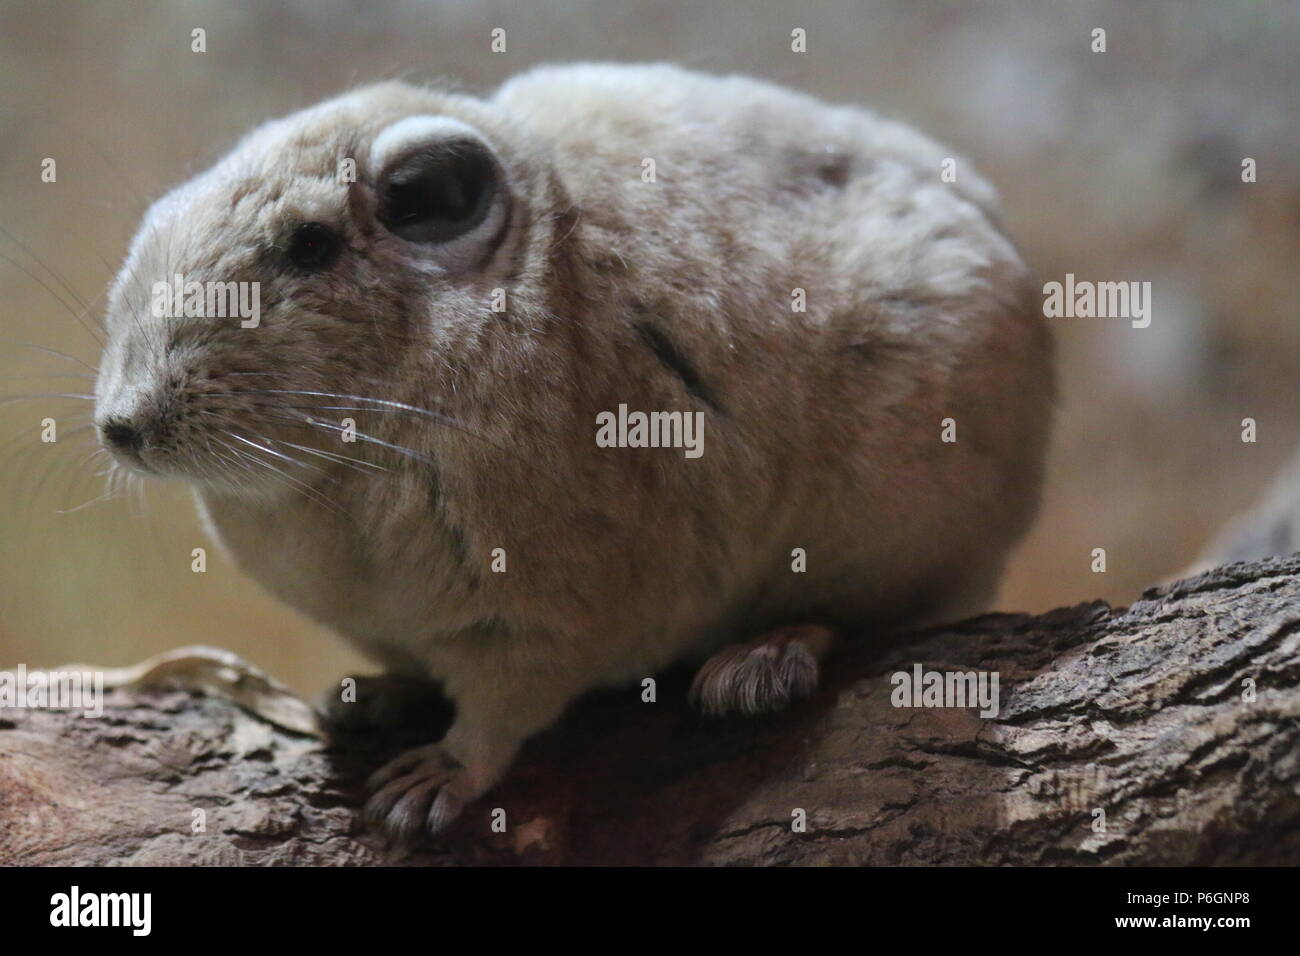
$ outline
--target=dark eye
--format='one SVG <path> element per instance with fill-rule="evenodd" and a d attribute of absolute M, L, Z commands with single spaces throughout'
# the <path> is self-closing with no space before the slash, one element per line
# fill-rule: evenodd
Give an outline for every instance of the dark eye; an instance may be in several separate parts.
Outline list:
<path fill-rule="evenodd" d="M 334 263 L 342 249 L 342 239 L 333 229 L 321 223 L 306 223 L 297 227 L 290 240 L 287 256 L 294 266 L 301 270 L 311 272 L 320 271 L 327 268 Z"/>
<path fill-rule="evenodd" d="M 468 232 L 481 223 L 487 215 L 497 184 L 496 166 L 488 150 L 480 143 L 466 140 L 440 143 L 413 152 L 385 171 L 380 185 L 379 220 L 390 231 L 411 242 L 446 242 Z"/>

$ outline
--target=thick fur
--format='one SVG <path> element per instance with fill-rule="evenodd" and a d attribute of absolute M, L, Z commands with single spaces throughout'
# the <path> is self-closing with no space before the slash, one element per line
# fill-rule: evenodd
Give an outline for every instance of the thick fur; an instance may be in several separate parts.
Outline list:
<path fill-rule="evenodd" d="M 257 129 L 220 162 L 149 210 L 110 298 L 110 339 L 99 387 L 99 412 L 154 422 L 141 459 L 152 472 L 192 481 L 209 528 L 255 581 L 396 671 L 441 679 L 458 715 L 430 771 L 411 779 L 403 829 L 445 790 L 428 822 L 438 826 L 499 778 L 520 744 L 588 688 L 640 678 L 774 626 L 812 621 L 882 626 L 965 613 L 989 598 L 1005 556 L 1035 509 L 1052 399 L 1051 349 L 1028 270 L 998 224 L 993 190 L 960 158 L 955 184 L 939 180 L 947 150 L 904 126 L 744 78 L 705 76 L 668 66 L 577 65 L 537 69 L 511 80 L 488 100 L 393 82 L 365 88 Z M 371 144 L 390 125 L 414 115 L 450 116 L 479 131 L 496 152 L 508 186 L 509 226 L 484 260 L 468 268 L 388 233 L 376 220 Z M 262 282 L 262 326 L 242 330 L 236 320 L 150 318 L 149 286 L 178 272 L 191 279 Z M 703 412 L 704 456 L 688 460 L 678 448 L 597 448 L 597 415 L 623 403 L 633 410 Z M 218 424 L 262 445 L 277 440 L 374 462 L 383 472 L 293 453 L 318 471 L 259 454 L 284 474 L 236 468 L 206 445 Z M 315 220 L 342 231 L 348 247 L 328 273 L 302 276 L 278 264 L 293 226 Z M 292 425 L 275 404 L 313 406 L 331 423 L 350 415 L 372 440 L 342 445 L 336 431 Z M 447 417 L 354 401 L 282 395 L 285 389 L 373 397 Z M 341 157 L 357 158 L 358 182 L 340 185 L 335 173 Z M 957 442 L 940 441 L 943 418 L 955 419 Z M 505 549 L 507 572 L 490 570 L 494 548 Z M 506 290 L 507 312 L 490 310 L 495 288 Z M 807 552 L 806 572 L 791 571 L 794 548 Z M 642 181 L 643 159 L 654 159 L 657 182 Z M 805 290 L 807 312 L 792 309 L 793 289 Z"/>

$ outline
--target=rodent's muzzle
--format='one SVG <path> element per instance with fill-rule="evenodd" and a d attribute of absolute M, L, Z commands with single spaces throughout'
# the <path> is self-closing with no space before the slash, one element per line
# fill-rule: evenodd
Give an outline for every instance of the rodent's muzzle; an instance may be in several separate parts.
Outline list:
<path fill-rule="evenodd" d="M 143 444 L 143 435 L 137 428 L 128 422 L 118 419 L 107 419 L 99 425 L 101 439 L 105 446 L 117 452 L 137 456 Z"/>
<path fill-rule="evenodd" d="M 107 417 L 96 425 L 103 446 L 109 450 L 118 461 L 140 471 L 149 472 L 153 471 L 144 461 L 142 455 L 145 444 L 145 435 L 143 430 L 131 421 L 120 417 Z"/>

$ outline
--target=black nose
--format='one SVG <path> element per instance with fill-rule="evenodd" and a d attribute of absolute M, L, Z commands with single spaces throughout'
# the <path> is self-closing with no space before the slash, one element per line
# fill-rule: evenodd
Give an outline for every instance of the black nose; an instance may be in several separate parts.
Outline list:
<path fill-rule="evenodd" d="M 137 429 L 128 423 L 120 420 L 110 419 L 101 426 L 101 431 L 104 441 L 108 444 L 120 450 L 138 451 L 142 443 L 142 435 Z"/>

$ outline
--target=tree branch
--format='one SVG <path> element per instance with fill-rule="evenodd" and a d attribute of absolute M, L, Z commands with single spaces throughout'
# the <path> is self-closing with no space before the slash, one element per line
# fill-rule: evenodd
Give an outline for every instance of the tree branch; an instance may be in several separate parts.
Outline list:
<path fill-rule="evenodd" d="M 657 703 L 642 703 L 639 687 L 595 695 L 577 705 L 560 726 L 531 743 L 504 784 L 469 810 L 444 839 L 393 852 L 357 822 L 363 776 L 404 743 L 382 735 L 353 735 L 332 745 L 279 727 L 223 697 L 138 685 L 109 692 L 102 720 L 54 710 L 0 710 L 0 864 L 371 864 L 578 863 L 897 864 L 1294 864 L 1300 861 L 1300 555 L 1227 566 L 1148 592 L 1128 610 L 1094 602 L 1037 616 L 995 615 L 889 640 L 863 638 L 830 659 L 819 695 L 787 713 L 756 719 L 705 720 L 685 707 L 686 674 L 660 680 Z M 890 676 L 920 663 L 926 670 L 999 672 L 1002 706 L 997 717 L 981 718 L 974 709 L 893 707 Z M 506 832 L 490 829 L 493 808 L 505 810 Z M 806 832 L 791 830 L 799 809 L 806 811 Z M 199 809 L 206 813 L 205 832 L 191 832 Z"/>

